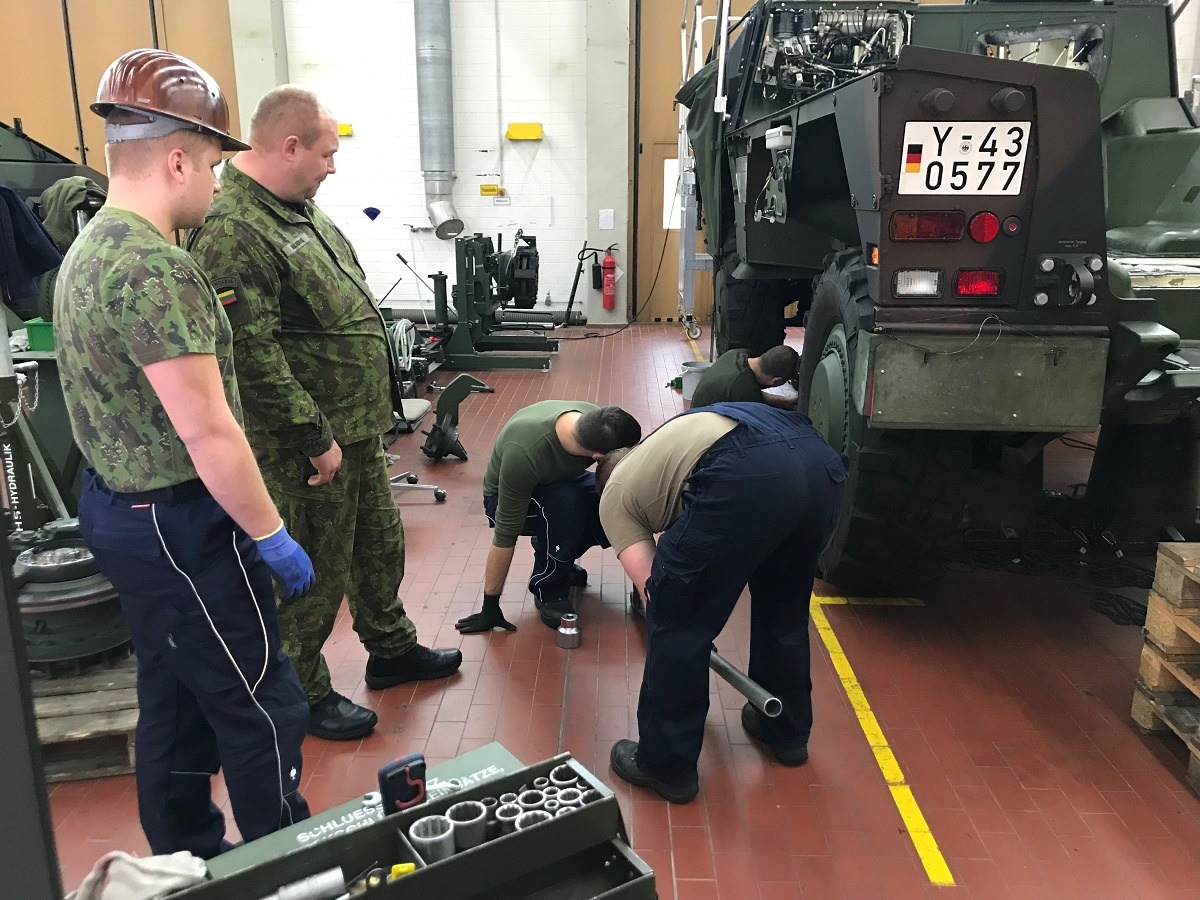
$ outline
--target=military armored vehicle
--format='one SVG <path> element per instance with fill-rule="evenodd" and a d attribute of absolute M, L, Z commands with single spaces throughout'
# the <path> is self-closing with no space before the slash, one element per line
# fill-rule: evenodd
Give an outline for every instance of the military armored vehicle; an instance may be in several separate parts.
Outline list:
<path fill-rule="evenodd" d="M 1086 531 L 1123 544 L 1200 537 L 1197 404 L 1200 382 L 1200 128 L 1178 93 L 1171 8 L 1160 0 L 981 2 L 962 6 L 762 0 L 728 30 L 728 46 L 681 89 L 715 277 L 717 350 L 743 346 L 755 354 L 783 340 L 785 321 L 806 325 L 799 381 L 800 407 L 850 463 L 846 500 L 820 565 L 825 578 L 849 593 L 905 590 L 938 572 L 967 529 L 1005 528 L 1018 508 L 1041 504 L 1043 451 L 1063 434 L 1098 431 L 1094 462 L 1077 518 Z"/>

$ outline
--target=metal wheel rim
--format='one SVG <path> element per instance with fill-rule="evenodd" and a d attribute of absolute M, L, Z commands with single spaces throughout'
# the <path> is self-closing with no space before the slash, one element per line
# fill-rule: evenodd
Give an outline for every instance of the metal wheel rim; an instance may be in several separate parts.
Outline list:
<path fill-rule="evenodd" d="M 810 392 L 809 414 L 813 424 L 833 448 L 844 454 L 848 448 L 850 400 L 849 392 L 850 380 L 849 353 L 844 327 L 839 324 L 834 327 L 827 338 L 821 356 L 813 375 Z"/>

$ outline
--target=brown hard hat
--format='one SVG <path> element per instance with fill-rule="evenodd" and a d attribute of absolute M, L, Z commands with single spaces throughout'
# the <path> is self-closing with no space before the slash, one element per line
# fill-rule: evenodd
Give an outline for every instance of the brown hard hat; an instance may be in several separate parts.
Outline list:
<path fill-rule="evenodd" d="M 91 104 L 90 110 L 105 118 L 116 108 L 134 110 L 187 123 L 197 131 L 220 138 L 224 151 L 249 150 L 249 145 L 229 135 L 230 118 L 228 105 L 218 83 L 197 64 L 179 55 L 156 49 L 139 49 L 125 53 L 108 67 L 101 79 L 95 103 Z"/>

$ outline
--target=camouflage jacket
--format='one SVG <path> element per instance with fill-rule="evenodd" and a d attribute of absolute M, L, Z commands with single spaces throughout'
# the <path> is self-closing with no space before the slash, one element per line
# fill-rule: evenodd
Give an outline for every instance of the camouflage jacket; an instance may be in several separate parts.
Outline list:
<path fill-rule="evenodd" d="M 150 222 L 133 213 L 104 206 L 74 241 L 62 264 L 55 291 L 54 323 L 60 379 L 74 438 L 86 460 L 115 491 L 137 492 L 175 485 L 198 477 L 193 462 L 142 369 L 148 365 L 189 354 L 213 354 L 218 358 L 227 400 L 236 415 L 240 415 L 230 325 L 206 276 L 184 250 L 166 241 Z"/>
<path fill-rule="evenodd" d="M 302 205 L 286 203 L 226 161 L 221 178 L 221 189 L 203 226 L 191 235 L 187 246 L 211 277 L 233 328 L 238 379 L 245 406 L 247 434 L 255 447 L 291 448 L 309 457 L 328 450 L 333 439 L 343 444 L 381 435 L 393 426 L 393 368 L 383 320 L 352 246 L 331 220 L 311 200 Z"/>

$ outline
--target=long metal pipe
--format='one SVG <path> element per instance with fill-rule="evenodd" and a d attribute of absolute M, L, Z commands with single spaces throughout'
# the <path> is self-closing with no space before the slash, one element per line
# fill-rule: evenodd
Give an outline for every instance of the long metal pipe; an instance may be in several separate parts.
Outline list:
<path fill-rule="evenodd" d="M 527 323 L 560 325 L 564 323 L 565 309 L 555 309 L 544 312 L 506 309 L 502 311 L 501 322 L 505 324 Z M 404 306 L 388 306 L 389 310 L 395 318 L 407 318 L 423 327 L 426 319 L 433 323 L 436 319 L 436 308 Z M 565 324 L 574 325 L 587 325 L 587 318 L 580 309 L 572 310 L 571 320 Z M 458 322 L 457 310 L 451 305 L 446 312 L 451 325 Z"/>
<path fill-rule="evenodd" d="M 742 672 L 718 654 L 715 649 L 710 652 L 709 664 L 710 669 L 745 697 L 754 706 L 770 718 L 778 717 L 782 711 L 782 703 Z"/>
<path fill-rule="evenodd" d="M 454 207 L 452 193 L 455 177 L 450 1 L 446 0 L 414 0 L 414 11 L 420 159 L 424 181 L 428 215 L 438 238 L 448 241 L 462 233 L 464 226 Z"/>

